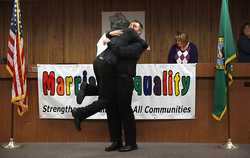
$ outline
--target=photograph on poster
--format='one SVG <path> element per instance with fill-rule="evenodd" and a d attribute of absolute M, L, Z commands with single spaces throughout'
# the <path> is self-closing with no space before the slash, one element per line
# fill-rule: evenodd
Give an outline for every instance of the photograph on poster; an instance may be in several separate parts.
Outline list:
<path fill-rule="evenodd" d="M 142 23 L 144 27 L 143 31 L 141 35 L 142 38 L 145 39 L 145 12 L 143 11 L 114 11 L 108 12 L 104 11 L 106 12 L 102 12 L 102 34 L 109 31 L 114 29 L 115 28 L 123 28 L 128 25 L 129 21 L 134 20 L 138 20 Z"/>

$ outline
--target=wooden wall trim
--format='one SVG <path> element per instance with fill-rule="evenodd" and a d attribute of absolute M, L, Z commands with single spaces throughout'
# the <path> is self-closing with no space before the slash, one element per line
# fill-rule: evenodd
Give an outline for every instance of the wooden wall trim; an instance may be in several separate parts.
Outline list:
<path fill-rule="evenodd" d="M 197 74 L 196 74 L 198 78 L 210 78 L 214 77 L 215 65 L 216 64 L 208 63 L 198 63 L 197 66 Z M 250 76 L 250 63 L 236 63 L 234 64 L 233 65 L 233 76 L 237 78 L 237 77 L 244 78 L 249 78 Z M 29 66 L 28 74 L 28 78 L 35 79 L 37 78 L 37 74 L 36 69 L 37 71 L 36 65 L 33 65 Z M 5 65 L 0 65 L 0 79 L 7 79 L 11 78 L 11 77 L 7 71 L 5 67 Z"/>

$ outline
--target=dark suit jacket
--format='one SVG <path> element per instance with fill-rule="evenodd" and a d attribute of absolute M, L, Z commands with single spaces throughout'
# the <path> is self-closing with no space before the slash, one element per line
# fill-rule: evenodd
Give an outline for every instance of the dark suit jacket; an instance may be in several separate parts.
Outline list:
<path fill-rule="evenodd" d="M 132 29 L 130 28 L 128 28 L 123 30 L 123 34 L 122 34 L 119 36 L 113 36 L 113 37 L 108 33 L 107 32 L 107 37 L 111 40 L 108 44 L 108 46 L 114 45 L 117 46 L 121 47 L 122 46 L 128 46 L 128 45 L 137 41 L 141 39 L 140 38 L 138 34 Z"/>
<path fill-rule="evenodd" d="M 118 62 L 116 68 L 119 77 L 120 76 L 125 76 L 132 77 L 136 75 L 136 65 L 142 53 L 148 46 L 148 44 L 142 39 L 141 39 L 136 42 L 129 44 L 131 45 L 120 47 L 118 47 L 116 51 L 113 52 L 118 56 Z"/>
<path fill-rule="evenodd" d="M 135 56 L 137 57 L 139 56 L 138 52 L 134 53 L 136 49 L 138 49 L 138 45 L 142 45 L 142 47 L 146 47 L 147 45 L 145 41 L 141 39 L 137 33 L 132 29 L 130 28 L 128 28 L 123 30 L 123 34 L 122 34 L 119 36 L 111 36 L 108 31 L 108 33 L 105 35 L 111 40 L 108 44 L 108 48 L 97 57 L 100 57 L 108 63 L 114 65 L 115 65 L 119 62 L 120 58 L 121 57 L 126 58 L 130 58 Z M 138 42 L 141 44 L 137 44 L 137 46 L 133 46 L 136 48 L 129 47 L 128 48 L 126 48 L 125 47 Z M 117 51 L 117 48 L 123 48 L 123 47 L 127 50 L 121 51 L 124 53 L 119 53 L 119 51 Z M 133 53 L 130 53 L 131 52 Z"/>

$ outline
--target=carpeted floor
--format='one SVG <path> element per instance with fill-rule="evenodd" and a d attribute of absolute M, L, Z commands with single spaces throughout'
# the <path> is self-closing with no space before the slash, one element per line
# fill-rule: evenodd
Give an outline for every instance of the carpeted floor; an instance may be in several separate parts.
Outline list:
<path fill-rule="evenodd" d="M 222 149 L 218 147 L 221 144 L 211 144 L 189 143 L 139 143 L 139 149 L 131 152 L 121 153 L 117 151 L 109 152 L 104 152 L 104 147 L 109 144 L 105 143 L 25 143 L 21 148 L 12 150 L 7 150 L 0 147 L 0 158 L 250 158 L 250 144 L 240 144 L 238 150 L 232 150 L 230 151 Z"/>

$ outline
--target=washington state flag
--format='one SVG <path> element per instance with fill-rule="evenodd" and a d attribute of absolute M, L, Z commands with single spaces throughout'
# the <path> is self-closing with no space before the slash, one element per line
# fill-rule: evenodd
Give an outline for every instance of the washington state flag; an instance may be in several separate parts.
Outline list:
<path fill-rule="evenodd" d="M 232 81 L 231 68 L 231 64 L 232 60 L 236 58 L 236 51 L 232 31 L 230 19 L 228 5 L 228 0 L 222 0 L 220 17 L 219 32 L 218 37 L 217 58 L 215 74 L 214 97 L 214 103 L 212 113 L 213 118 L 219 121 L 221 120 L 223 116 L 226 111 L 228 103 L 227 92 L 228 94 L 228 86 L 231 85 Z"/>

